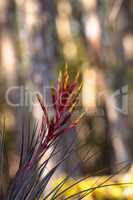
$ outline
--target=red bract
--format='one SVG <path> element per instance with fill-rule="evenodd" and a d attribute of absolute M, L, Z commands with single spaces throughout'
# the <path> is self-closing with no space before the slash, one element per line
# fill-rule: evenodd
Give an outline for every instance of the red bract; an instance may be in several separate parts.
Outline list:
<path fill-rule="evenodd" d="M 70 121 L 70 118 L 78 102 L 79 98 L 79 94 L 82 86 L 78 84 L 79 72 L 77 75 L 75 80 L 74 81 L 70 81 L 70 80 L 67 68 L 66 68 L 64 73 L 62 74 L 60 71 L 58 78 L 57 86 L 57 90 L 55 90 L 52 86 L 51 90 L 52 98 L 52 102 L 55 114 L 53 119 L 50 119 L 49 116 L 47 107 L 42 99 L 43 98 L 38 95 L 37 96 L 38 100 L 41 106 L 43 111 L 42 124 L 40 130 L 40 132 L 38 138 L 38 149 L 39 149 L 36 154 L 38 157 L 37 153 L 39 152 L 39 154 L 43 154 L 55 140 L 58 137 L 69 130 L 69 129 L 74 127 L 78 122 L 82 116 L 83 115 L 80 116 L 73 122 Z M 30 164 L 32 164 L 32 160 L 31 158 Z M 33 158 L 34 157 L 35 159 L 35 156 L 31 157 Z"/>

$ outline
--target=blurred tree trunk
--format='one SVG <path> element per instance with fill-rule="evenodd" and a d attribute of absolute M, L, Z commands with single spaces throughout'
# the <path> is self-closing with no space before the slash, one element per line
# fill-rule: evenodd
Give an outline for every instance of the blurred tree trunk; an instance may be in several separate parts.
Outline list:
<path fill-rule="evenodd" d="M 15 44 L 14 29 L 13 22 L 14 14 L 10 12 L 14 9 L 13 2 L 11 1 L 3 1 L 1 2 L 0 3 L 0 52 L 0 125 L 1 133 L 4 128 L 5 125 L 6 129 L 2 135 L 4 135 L 4 139 L 3 141 L 4 145 L 3 154 L 3 169 L 4 177 L 0 177 L 0 199 L 2 199 L 5 192 L 8 186 L 10 175 L 11 177 L 11 173 L 10 169 L 8 172 L 8 165 L 7 167 L 8 159 L 10 163 L 10 158 L 6 156 L 5 155 L 5 145 L 6 145 L 6 152 L 7 150 L 7 144 L 6 142 L 8 137 L 7 132 L 9 132 L 13 129 L 12 124 L 13 126 L 12 121 L 9 116 L 14 117 L 12 112 L 13 112 L 12 108 L 10 107 L 9 106 L 6 98 L 6 94 L 7 90 L 11 88 L 16 82 L 16 53 Z M 0 147 L 1 151 L 3 147 Z M 2 159 L 0 162 L 1 162 L 2 165 Z M 2 186 L 3 192 L 1 189 Z M 9 119 L 9 123 L 8 125 L 8 121 Z"/>
<path fill-rule="evenodd" d="M 110 154 L 110 161 L 111 171 L 115 171 L 116 169 L 115 164 L 119 162 L 129 162 L 129 155 L 127 151 L 127 146 L 125 138 L 127 131 L 127 127 L 123 121 L 121 114 L 117 108 L 119 108 L 116 98 L 119 96 L 115 95 L 111 96 L 110 88 L 106 79 L 105 80 L 106 75 L 105 70 L 103 67 L 106 63 L 106 57 L 108 57 L 108 52 L 104 44 L 108 37 L 108 32 L 109 32 L 108 28 L 106 24 L 107 22 L 105 14 L 103 11 L 102 5 L 99 5 L 97 0 L 90 1 L 86 2 L 88 1 L 81 0 L 83 7 L 83 19 L 85 34 L 86 38 L 88 42 L 89 56 L 90 62 L 91 60 L 91 65 L 97 67 L 93 69 L 93 70 L 96 75 L 90 77 L 90 83 L 94 82 L 94 86 L 98 96 L 96 96 L 94 90 L 91 95 L 95 95 L 94 98 L 91 96 L 92 101 L 89 107 L 94 106 L 92 107 L 96 107 L 97 97 L 99 101 L 100 92 L 103 92 L 103 99 L 102 99 L 106 115 L 104 116 L 106 127 L 108 148 L 110 147 L 110 150 L 106 151 Z M 122 56 L 122 51 L 120 39 L 122 33 L 120 32 L 116 34 L 116 28 L 114 31 L 116 35 L 118 35 L 117 41 L 118 43 L 116 48 L 117 54 L 121 60 L 121 68 L 125 70 L 124 66 L 125 64 L 124 56 Z M 121 77 L 119 72 L 119 81 L 116 78 L 116 82 L 119 82 L 119 85 L 118 89 L 123 86 L 121 85 L 124 81 L 124 76 L 123 72 Z M 91 83 L 88 87 L 88 92 L 93 90 Z M 96 108 L 93 108 L 95 113 Z M 95 80 L 92 80 L 94 76 Z M 109 158 L 109 155 L 106 156 Z M 88 101 L 89 103 L 89 98 Z"/>
<path fill-rule="evenodd" d="M 121 1 L 121 5 L 120 5 L 118 10 L 115 15 L 112 8 L 112 17 L 113 18 L 111 22 L 112 28 L 113 31 L 112 36 L 114 40 L 114 53 L 116 54 L 117 60 L 117 69 L 116 73 L 114 77 L 114 87 L 117 91 L 118 95 L 116 95 L 116 103 L 117 109 L 118 107 L 117 113 L 119 120 L 118 122 L 119 126 L 119 134 L 117 134 L 121 136 L 122 139 L 121 139 L 124 145 L 127 150 L 127 153 L 125 150 L 125 157 L 127 157 L 127 161 L 131 161 L 130 155 L 129 152 L 130 149 L 128 147 L 129 143 L 128 139 L 130 138 L 128 126 L 127 120 L 128 122 L 128 87 L 127 83 L 126 78 L 128 71 L 128 67 L 132 56 L 128 54 L 130 54 L 128 43 L 125 44 L 125 39 L 130 39 L 130 33 L 132 29 L 132 22 L 129 20 L 132 16 L 130 8 L 131 8 L 131 4 L 130 0 L 126 0 L 128 1 Z M 120 151 L 116 152 L 120 155 Z M 114 4 L 114 8 L 116 8 L 115 3 Z M 118 146 L 119 145 L 116 145 L 116 150 Z M 114 13 L 114 18 L 113 16 Z M 124 46 L 126 45 L 127 47 Z M 124 151 L 123 154 L 124 156 Z"/>
<path fill-rule="evenodd" d="M 20 33 L 20 44 L 23 51 L 22 54 L 23 54 L 22 59 L 27 61 L 25 64 L 25 68 L 26 70 L 24 74 L 24 78 L 26 76 L 28 77 L 27 82 L 29 83 L 31 82 L 33 86 L 37 89 L 37 91 L 42 93 L 44 96 L 44 93 L 48 91 L 46 91 L 47 87 L 49 87 L 50 81 L 53 80 L 53 67 L 55 64 L 55 54 L 53 36 L 53 23 L 54 13 L 52 9 L 52 2 L 50 5 L 48 2 L 38 1 L 29 0 L 27 1 L 20 0 L 19 3 L 17 0 L 16 3 L 17 7 L 18 29 Z M 49 98 L 48 96 L 48 100 L 49 102 Z"/>

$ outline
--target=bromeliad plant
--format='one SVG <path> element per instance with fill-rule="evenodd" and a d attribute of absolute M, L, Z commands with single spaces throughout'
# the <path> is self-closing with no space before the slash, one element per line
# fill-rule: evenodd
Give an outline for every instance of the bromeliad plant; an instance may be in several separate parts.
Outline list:
<path fill-rule="evenodd" d="M 76 126 L 83 114 L 80 115 L 75 121 L 71 122 L 70 118 L 78 102 L 79 96 L 80 91 L 82 86 L 78 85 L 79 73 L 73 82 L 70 81 L 68 72 L 67 67 L 64 72 L 59 74 L 57 85 L 57 91 L 52 86 L 51 91 L 52 100 L 54 111 L 54 118 L 50 119 L 47 107 L 43 101 L 41 96 L 37 95 L 37 98 L 43 110 L 43 114 L 40 125 L 37 122 L 32 133 L 32 137 L 31 139 L 30 132 L 26 133 L 22 129 L 21 140 L 21 151 L 19 167 L 15 176 L 11 182 L 5 196 L 2 197 L 2 189 L 0 190 L 1 194 L 1 198 L 5 200 L 39 200 L 46 188 L 48 183 L 58 167 L 63 161 L 63 160 L 59 161 L 46 175 L 42 175 L 50 159 L 56 154 L 55 150 L 56 144 L 62 134 L 68 133 L 70 129 Z M 2 176 L 3 167 L 4 159 L 4 154 L 3 149 L 4 145 L 4 133 L 0 133 L 0 145 L 1 149 L 0 154 L 1 161 L 0 162 L 0 166 L 1 178 Z M 39 164 L 41 159 L 45 154 L 52 146 L 52 150 L 53 149 L 49 157 Z M 64 156 L 64 161 L 65 160 L 68 155 Z M 44 199 L 50 198 L 47 195 L 47 198 L 44 197 Z"/>
<path fill-rule="evenodd" d="M 70 178 L 69 174 L 61 180 L 58 180 L 54 187 L 46 194 L 46 188 L 57 169 L 68 156 L 70 156 L 71 151 L 66 151 L 64 158 L 61 160 L 51 169 L 44 175 L 44 172 L 50 160 L 57 154 L 56 147 L 60 138 L 64 134 L 69 134 L 70 129 L 76 126 L 83 114 L 82 114 L 74 121 L 72 123 L 70 119 L 78 103 L 79 95 L 82 86 L 78 84 L 79 73 L 73 82 L 70 81 L 67 68 L 63 74 L 60 72 L 58 79 L 57 86 L 57 91 L 52 86 L 51 91 L 52 100 L 54 111 L 54 117 L 50 119 L 47 107 L 43 101 L 41 96 L 37 95 L 37 98 L 41 106 L 43 111 L 43 115 L 41 119 L 41 123 L 36 123 L 33 130 L 32 137 L 30 131 L 27 133 L 23 127 L 22 129 L 22 133 L 20 133 L 22 137 L 21 142 L 21 150 L 19 167 L 14 178 L 10 183 L 5 195 L 2 190 L 3 170 L 4 172 L 5 147 L 5 135 L 4 131 L 0 131 L 0 200 L 44 200 L 48 199 L 52 200 L 69 199 L 71 200 L 76 199 L 85 199 L 89 200 L 96 199 L 107 199 L 110 195 L 110 199 L 128 199 L 123 195 L 127 195 L 126 190 L 127 188 L 122 189 L 121 186 L 126 184 L 122 182 L 123 183 L 110 182 L 106 184 L 113 176 L 105 177 L 97 177 L 97 179 L 86 177 L 84 177 L 78 180 L 74 180 Z M 40 162 L 50 148 L 52 149 L 51 154 Z M 114 191 L 114 187 L 116 184 L 115 192 L 109 193 L 111 185 L 111 191 Z M 101 188 L 103 190 L 96 190 Z M 92 196 L 89 196 L 91 192 Z M 131 197 L 132 200 L 132 194 Z"/>

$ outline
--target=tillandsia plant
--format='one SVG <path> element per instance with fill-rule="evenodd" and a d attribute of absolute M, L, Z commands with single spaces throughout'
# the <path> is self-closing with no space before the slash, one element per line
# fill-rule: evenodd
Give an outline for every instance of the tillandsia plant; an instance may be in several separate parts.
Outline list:
<path fill-rule="evenodd" d="M 29 130 L 28 134 L 22 126 L 21 137 L 21 147 L 20 160 L 19 167 L 14 178 L 10 181 L 9 186 L 5 194 L 3 191 L 2 182 L 3 181 L 5 152 L 5 135 L 4 128 L 0 133 L 0 200 L 44 200 L 48 199 L 53 200 L 68 199 L 72 200 L 81 199 L 86 199 L 90 200 L 95 199 L 102 199 L 101 196 L 102 194 L 103 199 L 128 199 L 123 197 L 126 187 L 122 191 L 121 186 L 126 184 L 123 182 L 108 182 L 108 185 L 106 182 L 110 180 L 114 175 L 107 177 L 90 178 L 90 176 L 84 177 L 77 180 L 72 179 L 70 174 L 58 180 L 50 190 L 46 194 L 46 188 L 58 168 L 70 155 L 73 150 L 65 150 L 63 159 L 59 160 L 55 166 L 46 173 L 44 172 L 49 162 L 58 152 L 56 148 L 60 141 L 60 137 L 64 134 L 69 134 L 69 130 L 76 126 L 84 114 L 82 113 L 76 120 L 72 121 L 70 119 L 78 103 L 80 91 L 82 87 L 82 84 L 78 84 L 79 72 L 74 81 L 70 81 L 67 67 L 63 73 L 59 73 L 57 84 L 57 91 L 53 86 L 51 89 L 52 103 L 54 111 L 54 115 L 53 118 L 50 118 L 47 106 L 40 95 L 37 95 L 37 98 L 43 111 L 43 115 L 39 123 L 35 123 L 35 125 L 32 134 L 32 138 Z M 118 187 L 120 188 L 115 188 L 114 196 L 110 198 L 112 193 L 108 193 L 110 192 L 109 186 L 111 187 L 111 191 L 114 191 L 114 186 Z M 52 151 L 48 157 L 44 157 L 51 147 Z M 89 158 L 87 156 L 89 152 L 87 152 L 85 159 L 90 159 L 94 155 L 89 155 Z M 72 171 L 77 169 L 75 167 Z M 101 187 L 102 191 L 96 189 L 100 189 Z M 91 197 L 90 194 L 94 194 Z M 104 190 L 103 188 L 108 188 Z"/>
<path fill-rule="evenodd" d="M 73 82 L 70 81 L 68 71 L 66 67 L 64 73 L 60 72 L 57 83 L 57 90 L 55 90 L 53 86 L 51 89 L 52 102 L 54 110 L 54 118 L 50 119 L 47 107 L 44 102 L 41 96 L 37 94 L 37 98 L 41 106 L 43 111 L 43 115 L 41 119 L 41 123 L 36 123 L 31 137 L 29 132 L 25 134 L 25 130 L 22 130 L 21 136 L 21 150 L 19 167 L 14 178 L 12 180 L 5 195 L 2 198 L 2 189 L 0 190 L 1 194 L 1 198 L 5 200 L 39 200 L 41 197 L 51 178 L 60 164 L 65 160 L 68 155 L 66 154 L 64 158 L 57 163 L 46 175 L 42 175 L 50 159 L 54 156 L 56 147 L 57 140 L 59 139 L 62 134 L 68 133 L 70 129 L 76 126 L 83 114 L 80 115 L 76 120 L 72 122 L 70 118 L 78 102 L 80 90 L 81 90 L 82 84 L 78 85 L 79 72 Z M 1 144 L 0 145 L 1 149 L 0 156 L 1 160 L 0 162 L 0 166 L 1 178 L 2 176 L 4 159 L 4 155 L 3 148 L 4 141 L 3 132 L 0 135 L 0 140 Z M 41 159 L 49 149 L 50 147 L 54 147 L 49 157 L 39 164 Z M 49 198 L 48 196 L 43 198 L 45 199 Z"/>

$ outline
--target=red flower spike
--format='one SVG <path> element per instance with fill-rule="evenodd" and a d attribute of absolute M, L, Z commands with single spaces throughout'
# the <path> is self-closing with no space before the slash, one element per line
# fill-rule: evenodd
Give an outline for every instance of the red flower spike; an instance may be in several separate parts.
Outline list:
<path fill-rule="evenodd" d="M 42 124 L 40 129 L 41 133 L 37 136 L 42 138 L 41 139 L 39 143 L 38 148 L 33 156 L 30 161 L 30 167 L 33 161 L 44 154 L 48 148 L 49 148 L 56 138 L 65 132 L 66 132 L 70 129 L 76 126 L 84 114 L 81 114 L 74 122 L 70 123 L 70 118 L 75 109 L 78 102 L 78 99 L 80 91 L 82 87 L 82 84 L 78 85 L 79 72 L 76 77 L 76 81 L 71 82 L 69 79 L 68 69 L 66 64 L 66 66 L 65 71 L 63 75 L 60 71 L 58 78 L 57 89 L 57 93 L 53 86 L 51 89 L 52 101 L 55 114 L 54 118 L 50 120 L 49 118 L 48 111 L 46 106 L 43 102 L 41 96 L 37 95 L 38 100 L 41 106 L 44 113 L 44 115 L 42 118 Z"/>

